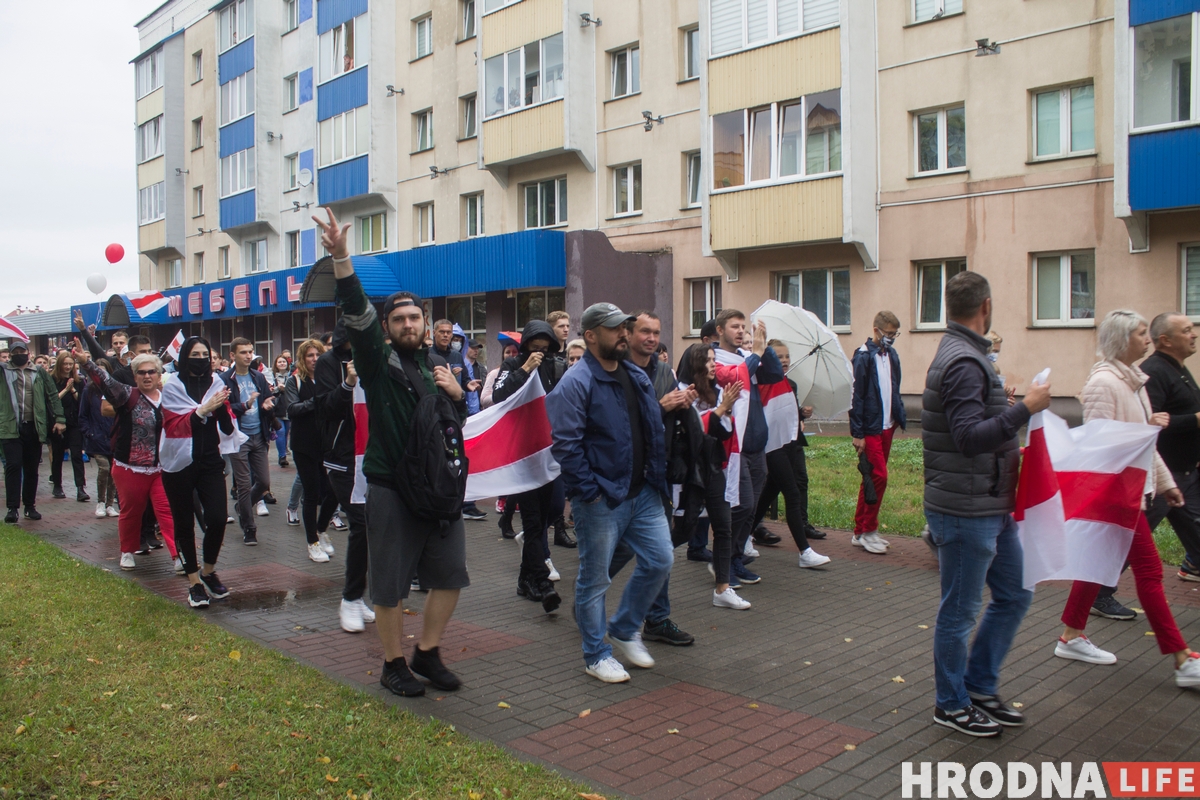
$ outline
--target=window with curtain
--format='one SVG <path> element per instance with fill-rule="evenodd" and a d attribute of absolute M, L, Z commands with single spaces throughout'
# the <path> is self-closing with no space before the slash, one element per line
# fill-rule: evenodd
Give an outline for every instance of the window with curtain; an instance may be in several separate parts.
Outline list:
<path fill-rule="evenodd" d="M 360 254 L 382 252 L 387 249 L 387 220 L 385 211 L 375 214 L 358 218 L 358 222 L 360 237 Z"/>
<path fill-rule="evenodd" d="M 1138 128 L 1189 121 L 1197 118 L 1197 112 L 1192 106 L 1192 88 L 1196 83 L 1196 68 L 1193 57 L 1194 37 L 1198 14 L 1189 14 L 1134 27 L 1133 68 L 1133 85 L 1134 127 Z"/>
<path fill-rule="evenodd" d="M 796 179 L 841 171 L 840 88 L 793 100 L 774 103 L 768 106 L 716 115 L 712 118 L 713 188 L 719 190 L 747 184 Z"/>
<path fill-rule="evenodd" d="M 485 116 L 490 117 L 563 96 L 563 50 L 562 33 L 487 59 L 484 66 L 485 98 Z"/>
<path fill-rule="evenodd" d="M 144 162 L 162 155 L 163 151 L 162 124 L 163 116 L 159 115 L 138 127 L 138 163 Z"/>
<path fill-rule="evenodd" d="M 219 51 L 222 52 L 235 46 L 254 34 L 254 0 L 237 0 L 220 10 L 218 20 Z"/>
<path fill-rule="evenodd" d="M 839 24 L 839 0 L 709 0 L 710 21 L 710 56 L 716 56 L 806 32 Z"/>
<path fill-rule="evenodd" d="M 776 296 L 779 301 L 795 306 L 799 306 L 811 312 L 826 325 L 835 328 L 847 328 L 850 324 L 850 280 L 848 267 L 804 270 L 779 275 L 777 279 Z"/>
<path fill-rule="evenodd" d="M 137 62 L 135 68 L 136 93 L 138 99 L 161 87 L 163 82 L 162 61 L 163 55 L 162 50 L 157 50 Z"/>
<path fill-rule="evenodd" d="M 367 64 L 369 60 L 370 28 L 367 14 L 365 13 L 332 28 L 319 36 L 318 47 L 319 58 L 318 69 L 318 83 L 337 77 Z"/>
<path fill-rule="evenodd" d="M 688 281 L 689 313 L 689 326 L 691 335 L 699 335 L 703 326 L 707 321 L 715 318 L 722 309 L 722 279 L 718 277 L 710 277 Z"/>
<path fill-rule="evenodd" d="M 1200 318 L 1200 244 L 1184 247 L 1182 255 L 1183 277 L 1184 312 L 1191 318 Z"/>
<path fill-rule="evenodd" d="M 962 169 L 966 168 L 965 123 L 965 110 L 963 106 L 957 106 L 913 114 L 916 146 L 916 173 L 922 173 Z"/>
<path fill-rule="evenodd" d="M 640 163 L 613 168 L 614 182 L 614 215 L 619 217 L 639 213 L 642 208 L 642 168 Z"/>
<path fill-rule="evenodd" d="M 1034 310 L 1033 325 L 1093 325 L 1095 314 L 1095 257 L 1093 252 L 1038 255 L 1034 260 Z"/>
<path fill-rule="evenodd" d="M 567 178 L 557 178 L 526 184 L 523 188 L 525 210 L 525 228 L 529 229 L 555 226 L 567 223 Z"/>
<path fill-rule="evenodd" d="M 325 166 L 365 154 L 369 146 L 370 121 L 368 106 L 363 106 L 321 121 L 318 125 L 319 150 L 318 165 Z"/>
<path fill-rule="evenodd" d="M 941 329 L 946 326 L 945 297 L 945 285 L 955 275 L 967 269 L 965 259 L 925 262 L 916 264 L 917 328 Z"/>
<path fill-rule="evenodd" d="M 254 70 L 251 70 L 221 85 L 220 91 L 221 113 L 221 126 L 253 113 L 255 109 Z"/>
<path fill-rule="evenodd" d="M 1094 87 L 1092 83 L 1080 85 L 1034 93 L 1033 100 L 1033 110 L 1034 158 L 1052 158 L 1095 151 Z"/>
<path fill-rule="evenodd" d="M 912 0 L 912 22 L 921 22 L 940 18 L 947 15 L 961 13 L 963 9 L 962 0 Z"/>

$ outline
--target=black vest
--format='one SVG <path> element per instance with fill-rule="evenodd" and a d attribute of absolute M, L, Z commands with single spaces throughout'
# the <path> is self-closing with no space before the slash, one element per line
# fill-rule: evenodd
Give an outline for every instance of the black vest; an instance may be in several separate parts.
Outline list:
<path fill-rule="evenodd" d="M 1014 510 L 1019 468 L 1019 442 L 1015 436 L 995 451 L 968 458 L 959 451 L 953 439 L 941 396 L 942 381 L 948 367 L 965 358 L 979 363 L 991 384 L 986 403 L 985 418 L 1002 415 L 1009 408 L 1004 385 L 985 355 L 986 341 L 970 332 L 951 328 L 944 335 L 928 371 L 923 395 L 922 432 L 924 455 L 924 506 L 926 510 L 961 517 L 982 517 L 1010 513 Z"/>

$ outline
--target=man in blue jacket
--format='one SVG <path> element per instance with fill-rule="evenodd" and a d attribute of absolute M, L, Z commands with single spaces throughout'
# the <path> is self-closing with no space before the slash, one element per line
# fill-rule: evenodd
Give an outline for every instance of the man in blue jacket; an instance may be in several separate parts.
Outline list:
<path fill-rule="evenodd" d="M 900 322 L 892 311 L 879 311 L 874 320 L 873 337 L 855 352 L 852 359 L 854 382 L 849 420 L 853 446 L 860 457 L 865 453 L 873 471 L 872 478 L 878 501 L 869 505 L 860 486 L 852 543 L 876 554 L 886 554 L 889 543 L 880 536 L 878 518 L 888 479 L 887 465 L 895 428 L 906 428 L 906 415 L 900 393 L 901 375 L 900 360 L 894 348 L 895 339 L 900 335 Z"/>
<path fill-rule="evenodd" d="M 610 303 L 597 303 L 586 310 L 580 321 L 587 350 L 580 365 L 567 371 L 558 385 L 545 399 L 552 430 L 552 453 L 559 464 L 575 517 L 580 569 L 575 588 L 575 606 L 587 674 L 609 683 L 629 681 L 629 675 L 612 654 L 612 646 L 605 643 L 605 596 L 610 583 L 609 566 L 619 544 L 632 550 L 638 562 L 615 613 L 607 622 L 608 639 L 636 666 L 649 669 L 655 663 L 642 642 L 641 626 L 669 573 L 673 559 L 666 509 L 667 500 L 665 438 L 660 407 L 649 378 L 641 369 L 626 367 L 625 359 L 629 351 L 627 323 L 635 319 Z"/>

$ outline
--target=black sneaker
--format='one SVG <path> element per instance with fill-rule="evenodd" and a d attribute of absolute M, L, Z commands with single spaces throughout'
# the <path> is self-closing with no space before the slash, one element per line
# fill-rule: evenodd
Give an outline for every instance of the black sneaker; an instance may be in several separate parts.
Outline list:
<path fill-rule="evenodd" d="M 515 538 L 516 534 L 515 530 L 509 525 L 500 525 L 500 533 L 504 539 L 511 540 Z"/>
<path fill-rule="evenodd" d="M 1137 613 L 1126 607 L 1110 595 L 1097 598 L 1090 610 L 1090 614 L 1096 615 L 1115 620 L 1131 621 L 1136 619 Z"/>
<path fill-rule="evenodd" d="M 423 696 L 426 690 L 424 686 L 411 672 L 404 658 L 400 657 L 390 662 L 385 661 L 380 681 L 381 685 L 393 693 L 405 697 L 412 697 Z"/>
<path fill-rule="evenodd" d="M 277 504 L 277 500 L 271 492 L 265 492 L 261 500 L 268 505 L 272 505 Z"/>
<path fill-rule="evenodd" d="M 143 555 L 147 554 L 152 550 L 151 545 L 147 541 L 143 540 L 140 544 L 137 550 L 133 551 L 137 555 Z"/>
<path fill-rule="evenodd" d="M 543 609 L 547 614 L 552 613 L 558 609 L 561 604 L 561 598 L 551 581 L 547 579 L 540 580 L 538 586 L 541 593 L 541 601 Z"/>
<path fill-rule="evenodd" d="M 208 607 L 210 604 L 209 596 L 203 583 L 198 583 L 190 586 L 188 597 L 188 603 L 190 607 L 197 608 Z"/>
<path fill-rule="evenodd" d="M 539 602 L 543 600 L 543 593 L 538 584 L 534 581 L 528 578 L 523 577 L 518 580 L 517 594 L 532 601 Z"/>
<path fill-rule="evenodd" d="M 969 705 L 965 708 L 954 711 L 947 711 L 935 707 L 934 723 L 942 725 L 970 736 L 981 738 L 988 738 L 1000 735 L 1002 729 L 999 723 L 993 720 L 973 705 Z"/>
<path fill-rule="evenodd" d="M 446 668 L 440 658 L 439 648 L 435 647 L 428 651 L 421 650 L 419 646 L 415 646 L 411 669 L 413 673 L 428 680 L 435 688 L 445 691 L 455 691 L 461 687 L 462 683 L 460 679 Z"/>
<path fill-rule="evenodd" d="M 827 534 L 824 532 L 817 529 L 809 523 L 806 523 L 805 528 L 806 538 L 816 540 L 823 540 L 827 538 Z"/>
<path fill-rule="evenodd" d="M 761 525 L 753 531 L 752 538 L 755 544 L 761 544 L 767 546 L 773 546 L 777 545 L 782 541 L 781 537 L 771 532 Z"/>
<path fill-rule="evenodd" d="M 1025 719 L 1022 713 L 1000 699 L 997 695 L 989 696 L 982 696 L 970 693 L 973 706 L 984 713 L 994 721 L 1005 727 L 1016 727 L 1025 725 Z"/>
<path fill-rule="evenodd" d="M 243 540 L 245 546 L 256 546 L 258 543 L 256 530 L 249 530 L 244 533 Z"/>
<path fill-rule="evenodd" d="M 713 554 L 708 548 L 694 549 L 689 547 L 687 554 L 687 560 L 691 561 L 712 563 L 713 558 Z"/>
<path fill-rule="evenodd" d="M 209 595 L 214 599 L 222 599 L 229 596 L 230 590 L 223 585 L 215 572 L 205 574 L 201 572 L 199 576 L 205 587 Z"/>
<path fill-rule="evenodd" d="M 19 519 L 19 508 L 9 508 L 4 519 L 5 523 L 13 524 L 17 523 Z"/>
<path fill-rule="evenodd" d="M 36 521 L 42 519 L 42 515 L 38 512 L 34 506 L 26 506 L 24 510 L 24 517 L 27 519 Z"/>
<path fill-rule="evenodd" d="M 285 458 L 280 458 L 278 462 L 279 467 L 284 468 L 288 467 L 290 462 Z"/>
<path fill-rule="evenodd" d="M 1185 557 L 1179 568 L 1177 575 L 1180 579 L 1185 581 L 1200 582 L 1200 570 L 1195 566 Z"/>
<path fill-rule="evenodd" d="M 472 505 L 473 506 L 464 506 L 462 513 L 463 519 L 468 520 L 478 521 L 487 519 L 487 514 L 476 507 Z"/>
<path fill-rule="evenodd" d="M 668 618 L 657 623 L 653 623 L 647 620 L 644 625 L 642 635 L 643 640 L 658 641 L 677 646 L 688 646 L 694 642 L 694 636 L 683 631 Z"/>
<path fill-rule="evenodd" d="M 153 550 L 162 549 L 164 546 L 162 541 L 156 537 L 151 537 L 146 540 L 146 543 L 152 551 Z"/>

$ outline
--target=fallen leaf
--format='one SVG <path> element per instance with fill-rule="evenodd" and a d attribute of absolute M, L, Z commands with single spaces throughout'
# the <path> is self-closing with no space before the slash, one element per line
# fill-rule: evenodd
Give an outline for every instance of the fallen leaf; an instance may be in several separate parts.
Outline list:
<path fill-rule="evenodd" d="M 885 581 L 885 585 L 890 585 L 893 583 L 890 581 Z"/>
<path fill-rule="evenodd" d="M 924 630 L 928 629 L 928 625 L 921 624 L 917 626 L 918 628 Z"/>
<path fill-rule="evenodd" d="M 234 763 L 230 765 L 229 770 L 231 772 L 236 772 L 240 770 L 240 766 L 236 763 Z"/>
<path fill-rule="evenodd" d="M 1146 631 L 1144 635 L 1147 636 L 1156 636 L 1155 632 L 1151 631 Z"/>
<path fill-rule="evenodd" d="M 673 735 L 679 734 L 679 730 L 676 728 L 672 728 L 667 730 L 667 733 Z"/>
<path fill-rule="evenodd" d="M 63 733 L 73 734 L 77 733 L 76 727 L 72 725 L 68 725 L 67 727 L 63 729 Z"/>
<path fill-rule="evenodd" d="M 331 759 L 327 756 L 323 756 L 316 759 L 318 763 L 328 764 L 331 763 Z"/>
<path fill-rule="evenodd" d="M 460 651 L 461 652 L 467 652 L 468 648 L 467 647 L 463 647 Z"/>
<path fill-rule="evenodd" d="M 805 660 L 804 665 L 812 665 L 812 662 L 810 661 L 806 661 Z"/>
<path fill-rule="evenodd" d="M 222 782 L 217 785 L 217 788 L 222 789 L 226 787 L 228 783 L 224 782 Z"/>
<path fill-rule="evenodd" d="M 1142 608 L 1134 607 L 1130 607 L 1131 609 L 1132 610 L 1138 613 L 1145 613 L 1143 609 Z"/>
<path fill-rule="evenodd" d="M 398 762 L 400 762 L 402 759 L 401 755 L 397 754 L 397 755 L 393 756 L 393 761 Z"/>
<path fill-rule="evenodd" d="M 406 608 L 402 610 L 404 615 L 415 616 L 418 614 L 410 608 Z"/>
<path fill-rule="evenodd" d="M 186 721 L 188 722 L 192 722 L 198 719 L 200 715 L 191 715 L 187 717 Z"/>
<path fill-rule="evenodd" d="M 844 750 L 848 751 L 852 751 L 856 750 L 856 745 L 852 744 L 847 744 L 844 746 Z"/>
<path fill-rule="evenodd" d="M 592 713 L 590 707 L 589 709 L 585 709 L 581 711 L 578 715 L 579 718 L 583 718 L 588 716 Z"/>
<path fill-rule="evenodd" d="M 87 782 L 89 785 L 94 787 L 102 784 L 105 782 L 102 780 L 97 780 L 93 781 L 89 781 Z"/>
<path fill-rule="evenodd" d="M 334 783 L 338 782 L 339 779 L 336 777 L 334 777 L 327 773 L 325 779 L 327 782 Z"/>
<path fill-rule="evenodd" d="M 111 697 L 115 695 L 119 690 L 111 690 L 113 691 L 109 691 L 102 693 L 107 697 Z"/>
<path fill-rule="evenodd" d="M 103 663 L 102 661 L 89 657 L 86 660 L 87 662 L 99 665 Z"/>
<path fill-rule="evenodd" d="M 16 729 L 14 735 L 20 735 L 24 733 L 27 729 L 25 725 L 21 723 Z"/>
<path fill-rule="evenodd" d="M 578 796 L 584 800 L 606 800 L 606 798 L 602 795 L 591 793 L 579 793 Z"/>
<path fill-rule="evenodd" d="M 871 591 L 874 589 L 871 587 L 866 587 L 866 591 Z"/>
<path fill-rule="evenodd" d="M 897 683 L 905 683 L 904 677 L 900 676 L 894 676 L 891 680 L 892 682 Z"/>
<path fill-rule="evenodd" d="M 230 651 L 229 656 L 230 660 L 239 661 L 241 657 L 241 653 L 237 650 Z"/>
<path fill-rule="evenodd" d="M 373 675 L 373 671 L 369 671 L 368 670 L 367 675 Z"/>
<path fill-rule="evenodd" d="M 756 709 L 760 706 L 756 703 L 750 703 L 747 708 Z"/>
<path fill-rule="evenodd" d="M 160 704 L 160 707 L 165 710 L 169 710 L 173 707 L 172 704 L 162 703 L 164 704 Z"/>
<path fill-rule="evenodd" d="M 1015 702 L 1011 704 L 1014 708 L 1022 708 L 1024 704 L 1019 702 Z"/>
<path fill-rule="evenodd" d="M 894 714 L 898 714 L 898 709 L 894 709 L 889 713 Z"/>
<path fill-rule="evenodd" d="M 497 704 L 497 708 L 508 709 L 512 707 L 507 703 L 502 701 Z"/>
<path fill-rule="evenodd" d="M 469 791 L 468 796 L 469 800 L 482 800 L 483 796 L 481 793 L 473 791 Z"/>
<path fill-rule="evenodd" d="M 408 639 L 412 639 L 415 638 L 415 635 L 406 635 L 407 640 Z"/>
<path fill-rule="evenodd" d="M 847 637 L 843 640 L 847 643 L 849 643 L 853 641 L 853 639 L 849 637 Z"/>

